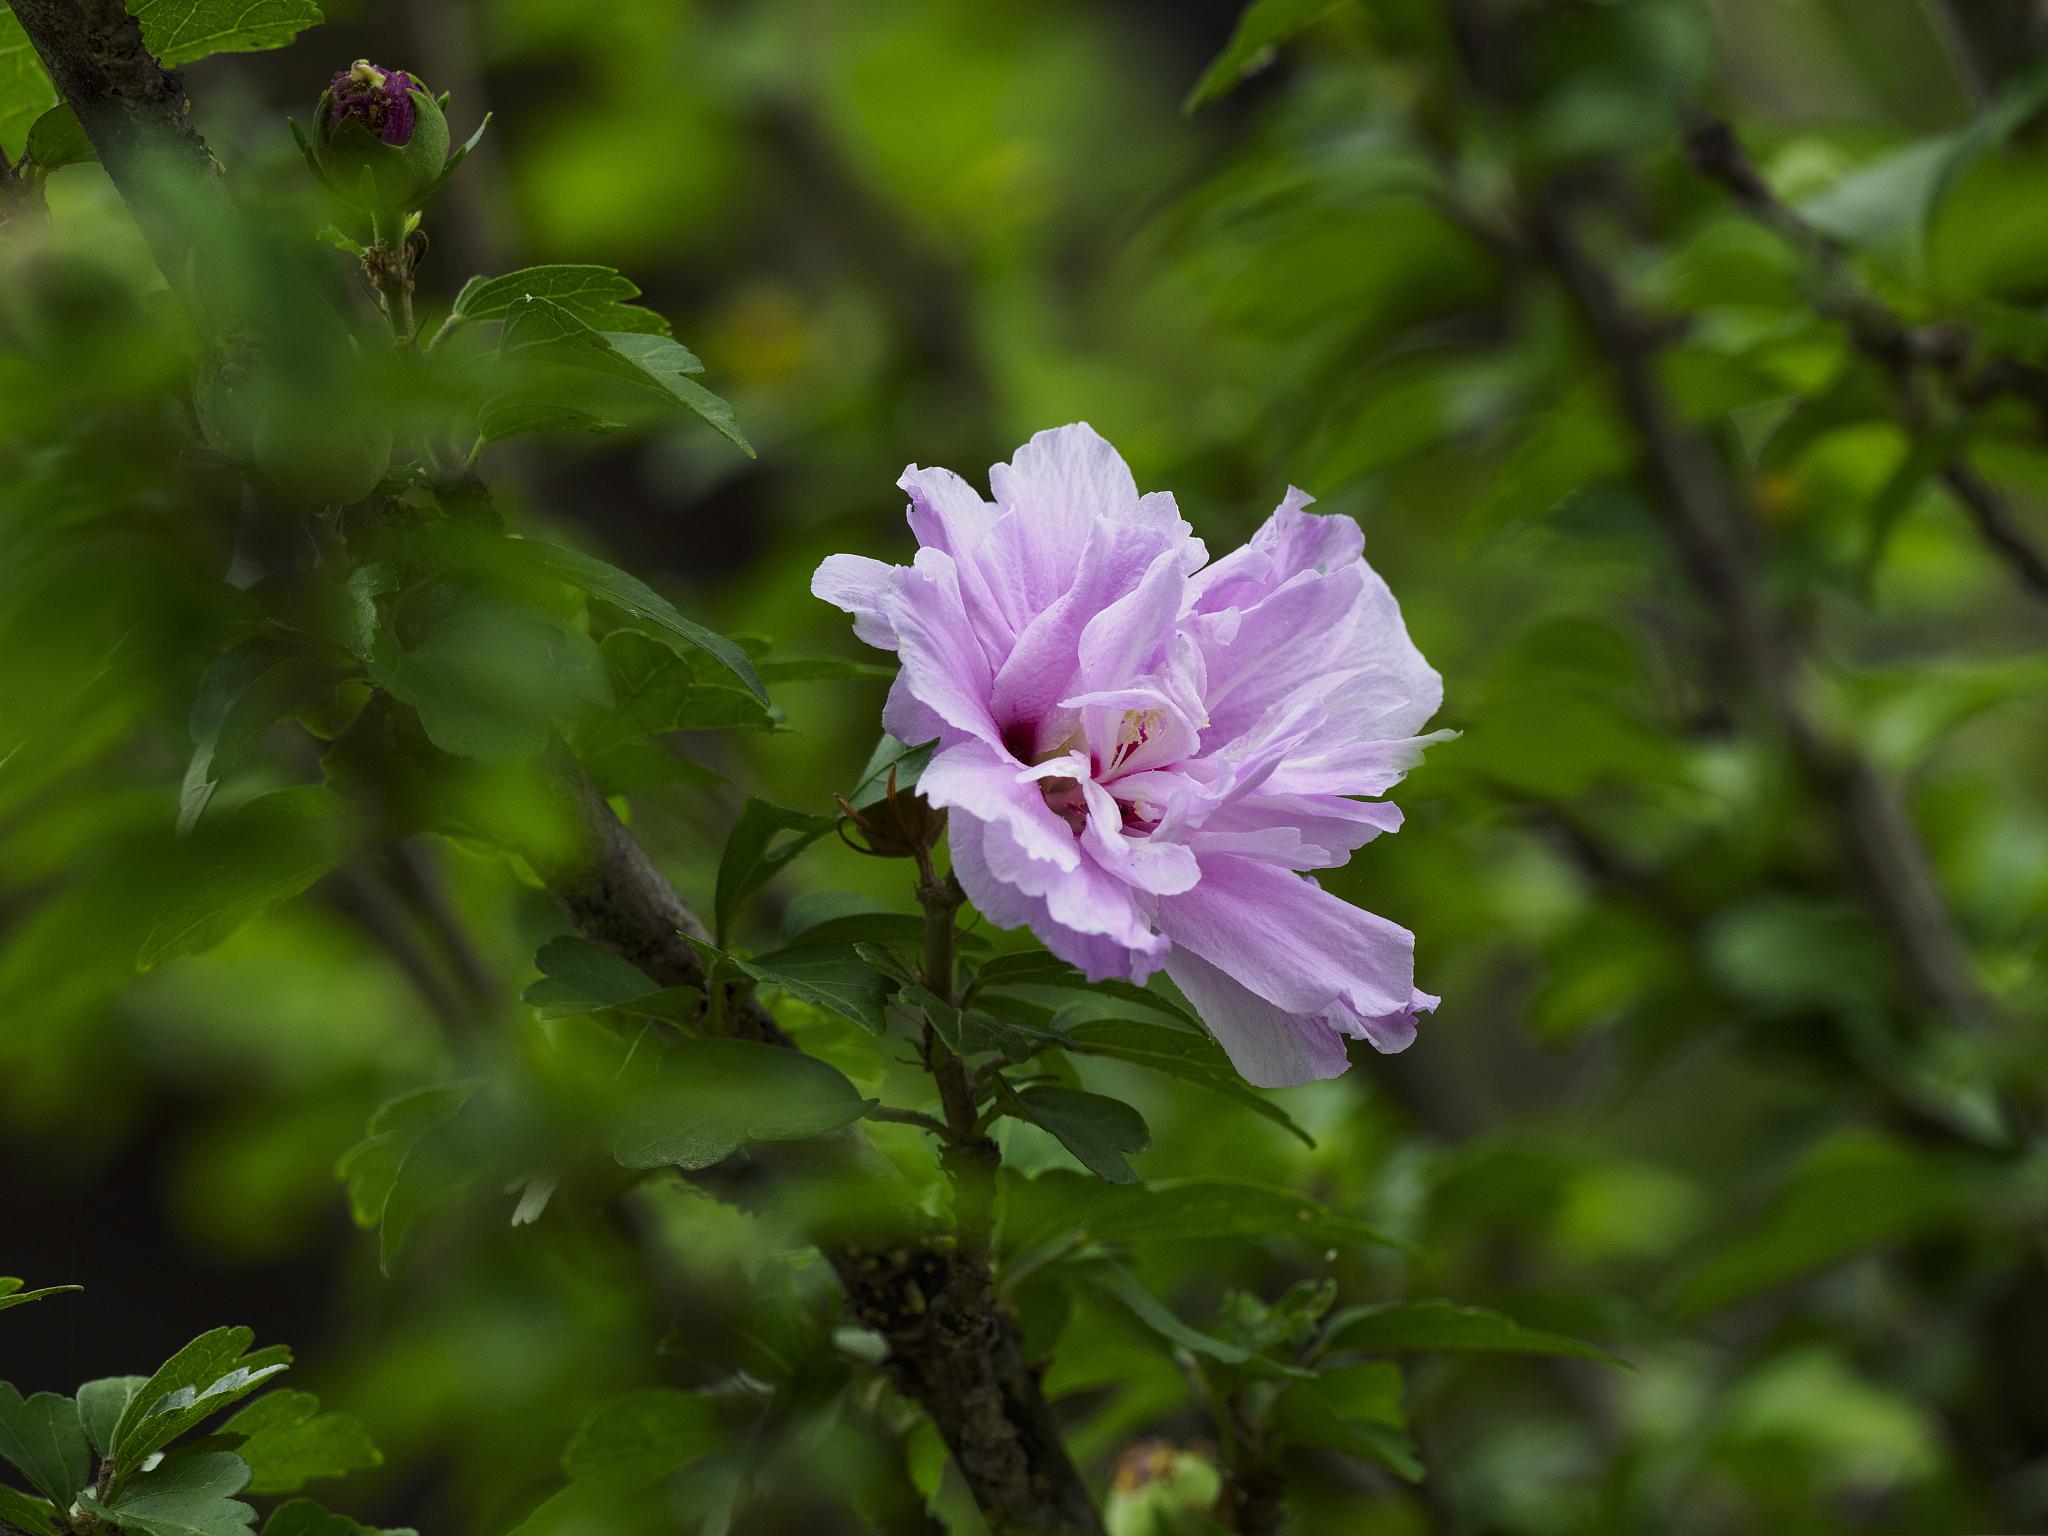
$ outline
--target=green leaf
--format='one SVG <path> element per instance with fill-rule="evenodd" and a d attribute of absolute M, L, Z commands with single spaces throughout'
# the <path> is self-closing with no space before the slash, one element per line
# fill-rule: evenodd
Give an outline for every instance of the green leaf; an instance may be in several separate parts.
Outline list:
<path fill-rule="evenodd" d="M 656 628 L 665 636 L 705 652 L 731 673 L 764 705 L 768 697 L 750 659 L 733 641 L 684 617 L 668 602 L 636 578 L 599 559 L 573 550 L 535 540 L 504 540 L 505 552 L 530 568 L 544 572 Z"/>
<path fill-rule="evenodd" d="M 360 1422 L 349 1415 L 320 1412 L 318 1399 L 309 1393 L 282 1390 L 255 1400 L 222 1425 L 220 1434 L 244 1437 L 234 1450 L 250 1469 L 249 1491 L 257 1494 L 294 1493 L 311 1480 L 343 1476 L 349 1471 L 379 1466 L 383 1459 Z"/>
<path fill-rule="evenodd" d="M 1254 0 L 1240 14 L 1234 32 L 1219 55 L 1210 64 L 1186 100 L 1183 111 L 1191 112 L 1226 95 L 1248 74 L 1265 65 L 1279 46 L 1338 8 L 1345 0 Z"/>
<path fill-rule="evenodd" d="M 1124 1154 L 1143 1150 L 1150 1142 L 1150 1132 L 1138 1111 L 1119 1100 L 1079 1090 L 1052 1086 L 1036 1086 L 1017 1091 L 1005 1091 L 1005 1110 L 1049 1132 L 1090 1171 L 1113 1184 L 1131 1184 L 1137 1179 Z"/>
<path fill-rule="evenodd" d="M 750 795 L 727 839 L 717 874 L 714 903 L 715 936 L 721 947 L 734 919 L 745 901 L 813 842 L 837 825 L 834 816 L 817 816 L 777 806 Z"/>
<path fill-rule="evenodd" d="M 700 650 L 678 651 L 638 631 L 620 630 L 606 636 L 601 646 L 615 701 L 611 709 L 590 712 L 574 737 L 579 752 L 599 757 L 647 737 L 680 730 L 770 729 L 778 715 L 719 662 Z"/>
<path fill-rule="evenodd" d="M 23 1291 L 24 1280 L 13 1277 L 0 1277 L 0 1311 L 56 1295 L 82 1291 L 84 1287 L 77 1285 L 62 1285 Z"/>
<path fill-rule="evenodd" d="M 27 136 L 26 153 L 38 173 L 44 175 L 66 165 L 97 162 L 97 153 L 72 108 L 61 103 L 37 117 Z"/>
<path fill-rule="evenodd" d="M 365 1527 L 347 1516 L 332 1512 L 310 1499 L 299 1498 L 288 1501 L 274 1509 L 264 1523 L 260 1536 L 418 1536 L 411 1529 L 380 1531 Z"/>
<path fill-rule="evenodd" d="M 936 748 L 936 741 L 910 747 L 885 733 L 879 740 L 848 799 L 854 810 L 863 810 L 886 797 L 891 783 L 891 769 L 895 773 L 894 783 L 899 794 L 912 789 Z"/>
<path fill-rule="evenodd" d="M 777 987 L 801 1001 L 845 1019 L 878 1035 L 886 1030 L 887 985 L 852 947 L 803 946 L 779 950 L 755 958 L 726 957 L 734 966 L 759 983 Z"/>
<path fill-rule="evenodd" d="M 380 1225 L 393 1188 L 408 1156 L 423 1136 L 458 1113 L 479 1086 L 473 1078 L 419 1089 L 389 1100 L 374 1113 L 368 1125 L 366 1138 L 340 1157 L 336 1170 L 346 1187 L 353 1217 L 359 1226 L 369 1228 Z"/>
<path fill-rule="evenodd" d="M 180 792 L 179 836 L 187 835 L 203 813 L 221 779 L 234 768 L 257 738 L 308 694 L 328 674 L 309 655 L 296 651 L 280 655 L 271 642 L 259 639 L 232 650 L 215 661 L 202 676 L 188 722 L 194 749 Z"/>
<path fill-rule="evenodd" d="M 165 896 L 136 959 L 144 971 L 183 955 L 199 953 L 220 942 L 250 919 L 296 896 L 346 860 L 355 849 L 353 814 L 337 794 L 322 786 L 303 786 L 262 795 L 213 822 L 214 838 L 178 886 Z"/>
<path fill-rule="evenodd" d="M 660 315 L 632 303 L 642 290 L 611 267 L 582 264 L 551 264 L 521 269 L 495 278 L 472 277 L 458 293 L 451 313 L 466 323 L 504 319 L 519 300 L 532 297 L 547 299 L 598 331 L 668 335 L 669 325 Z M 701 371 L 701 364 L 686 371 Z"/>
<path fill-rule="evenodd" d="M 907 985 L 902 990 L 903 1000 L 918 1008 L 951 1050 L 967 1057 L 995 1053 L 1014 1065 L 1047 1048 L 1064 1048 L 1070 1043 L 1062 1032 L 1030 1022 L 1000 1017 L 979 1009 L 962 1009 L 944 1002 L 921 985 Z"/>
<path fill-rule="evenodd" d="M 564 1452 L 563 1469 L 574 1482 L 598 1484 L 625 1491 L 642 1488 L 720 1447 L 725 1427 L 714 1405 L 702 1396 L 658 1387 L 629 1394 L 598 1408 L 580 1427 Z"/>
<path fill-rule="evenodd" d="M 240 1457 L 228 1452 L 206 1452 L 179 1455 L 124 1484 L 110 1502 L 103 1504 L 88 1495 L 79 1502 L 126 1530 L 143 1532 L 150 1536 L 246 1536 L 256 1517 L 252 1507 L 231 1497 L 245 1488 L 251 1473 Z"/>
<path fill-rule="evenodd" d="M 119 1422 L 135 1395 L 148 1384 L 150 1378 L 139 1376 L 123 1376 L 89 1381 L 79 1388 L 77 1396 L 80 1419 L 95 1452 L 102 1457 L 111 1454 Z"/>
<path fill-rule="evenodd" d="M 0 1381 L 0 1457 L 15 1466 L 58 1510 L 68 1510 L 79 1491 L 89 1485 L 92 1477 L 91 1450 L 73 1398 L 43 1392 L 24 1399 L 12 1385 Z"/>
<path fill-rule="evenodd" d="M 374 648 L 370 670 L 376 682 L 416 710 L 428 737 L 445 752 L 489 762 L 518 761 L 538 755 L 551 741 L 556 724 L 574 719 L 585 705 L 608 706 L 613 697 L 600 650 L 586 633 L 511 604 L 471 600 L 442 618 L 415 648 L 401 651 L 387 644 Z"/>
<path fill-rule="evenodd" d="M 1107 1265 L 1091 1277 L 1096 1287 L 1122 1304 L 1141 1323 L 1168 1342 L 1228 1366 L 1250 1366 L 1260 1374 L 1287 1377 L 1306 1377 L 1312 1373 L 1264 1357 L 1252 1350 L 1190 1326 L 1120 1266 Z"/>
<path fill-rule="evenodd" d="M 1498 1312 L 1439 1299 L 1347 1307 L 1331 1316 L 1322 1335 L 1326 1349 L 1381 1354 L 1427 1351 L 1519 1353 L 1564 1356 L 1624 1366 L 1628 1363 L 1596 1346 L 1562 1335 L 1527 1327 Z"/>
<path fill-rule="evenodd" d="M 1106 1186 L 1062 1170 L 1050 1170 L 1030 1179 L 1015 1179 L 1008 1184 L 1004 1239 L 1019 1251 L 1071 1233 L 1105 1245 L 1128 1246 L 1154 1242 L 1293 1239 L 1321 1246 L 1362 1241 L 1402 1248 L 1409 1246 L 1293 1190 L 1249 1180 L 1227 1177 L 1193 1177 L 1149 1182 L 1133 1187 Z"/>
<path fill-rule="evenodd" d="M 505 310 L 500 352 L 507 359 L 564 366 L 600 373 L 619 380 L 693 414 L 753 458 L 755 452 L 739 430 L 730 404 L 687 377 L 701 370 L 701 363 L 685 348 L 666 336 L 636 331 L 598 330 L 560 302 L 530 293 L 512 300 Z"/>
<path fill-rule="evenodd" d="M 35 123 L 58 98 L 25 32 L 11 11 L 0 7 L 0 148 L 13 157 L 25 142 Z"/>
<path fill-rule="evenodd" d="M 823 1061 L 791 1049 L 740 1039 L 705 1038 L 684 1040 L 665 1052 L 661 1077 L 640 1095 L 614 1140 L 613 1153 L 622 1165 L 631 1168 L 670 1166 L 691 1170 L 713 1166 L 750 1141 L 789 1141 L 830 1133 L 851 1124 L 872 1106 L 844 1075 Z"/>
<path fill-rule="evenodd" d="M 525 434 L 544 432 L 579 432 L 605 434 L 621 430 L 623 424 L 566 402 L 530 400 L 514 395 L 507 395 L 484 403 L 478 410 L 479 441 L 486 444 Z"/>
<path fill-rule="evenodd" d="M 1169 1024 L 1133 1019 L 1102 1019 L 1065 1025 L 1064 1031 L 1074 1052 L 1098 1056 L 1134 1063 L 1227 1097 L 1279 1125 L 1311 1147 L 1315 1141 L 1286 1112 L 1246 1084 L 1211 1037 Z"/>
<path fill-rule="evenodd" d="M 1408 1481 L 1419 1481 L 1425 1473 L 1401 1411 L 1402 1378 L 1399 1368 L 1387 1362 L 1369 1362 L 1333 1370 L 1312 1381 L 1293 1382 L 1274 1403 L 1273 1426 L 1280 1436 L 1293 1443 L 1384 1465 Z"/>
<path fill-rule="evenodd" d="M 171 1357 L 129 1399 L 114 1427 L 109 1454 L 123 1479 L 136 1471 L 148 1458 L 220 1410 L 239 1400 L 290 1365 L 290 1351 L 281 1345 L 250 1352 L 254 1332 L 246 1327 L 223 1327 L 201 1335 Z"/>
<path fill-rule="evenodd" d="M 617 953 L 579 937 L 562 936 L 545 943 L 534 959 L 543 977 L 526 988 L 521 1000 L 534 1007 L 543 1021 L 565 1016 L 601 1014 L 615 1009 L 685 1022 L 699 1011 L 702 993 L 694 987 L 663 988 Z"/>
<path fill-rule="evenodd" d="M 423 1130 L 410 1144 L 398 1164 L 381 1211 L 379 1231 L 379 1260 L 382 1273 L 390 1276 L 409 1236 L 424 1216 L 473 1184 L 492 1152 L 484 1137 L 483 1094 L 471 1094 L 449 1115 Z"/>
<path fill-rule="evenodd" d="M 1947 1168 L 1907 1147 L 1860 1136 L 1825 1143 L 1794 1173 L 1769 1209 L 1726 1234 L 1678 1281 L 1675 1309 L 1689 1319 L 1739 1303 L 1860 1254 L 1956 1223 L 1964 1213 L 1962 1189 Z"/>
<path fill-rule="evenodd" d="M 59 1526 L 57 1509 L 46 1500 L 25 1494 L 0 1483 L 0 1521 L 36 1536 L 65 1536 L 67 1528 Z"/>
<path fill-rule="evenodd" d="M 166 66 L 174 68 L 217 53 L 261 51 L 285 46 L 303 29 L 321 24 L 324 16 L 313 0 L 135 0 L 129 9 L 141 26 L 145 46 Z"/>

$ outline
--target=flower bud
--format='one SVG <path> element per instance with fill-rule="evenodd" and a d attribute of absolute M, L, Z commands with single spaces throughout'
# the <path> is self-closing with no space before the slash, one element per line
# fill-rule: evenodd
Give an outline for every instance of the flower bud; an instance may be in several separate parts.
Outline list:
<path fill-rule="evenodd" d="M 439 103 L 416 79 L 403 70 L 386 71 L 360 59 L 347 70 L 337 73 L 320 99 L 314 131 L 317 165 L 338 194 L 383 215 L 401 215 L 415 210 L 441 178 L 448 156 L 448 128 Z"/>

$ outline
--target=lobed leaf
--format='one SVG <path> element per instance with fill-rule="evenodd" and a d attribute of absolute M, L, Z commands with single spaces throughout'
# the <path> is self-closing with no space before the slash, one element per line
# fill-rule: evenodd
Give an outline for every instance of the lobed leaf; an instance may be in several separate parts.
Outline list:
<path fill-rule="evenodd" d="M 1527 1327 L 1500 1313 L 1484 1308 L 1460 1305 L 1444 1299 L 1424 1300 L 1348 1307 L 1330 1316 L 1322 1337 L 1326 1349 L 1378 1354 L 1431 1351 L 1524 1353 L 1573 1357 L 1627 1367 L 1627 1362 L 1599 1347 L 1559 1334 Z"/>
<path fill-rule="evenodd" d="M 823 1061 L 791 1049 L 741 1039 L 701 1038 L 682 1041 L 664 1053 L 662 1076 L 639 1096 L 614 1139 L 613 1154 L 624 1167 L 701 1169 L 723 1161 L 748 1141 L 795 1141 L 845 1128 L 873 1107 L 844 1075 Z"/>
<path fill-rule="evenodd" d="M 745 901 L 813 842 L 836 826 L 836 817 L 811 815 L 749 796 L 729 835 L 718 868 L 714 900 L 714 931 L 720 945 Z"/>
<path fill-rule="evenodd" d="M 346 1414 L 321 1413 L 317 1397 L 303 1392 L 280 1390 L 255 1400 L 221 1426 L 220 1435 L 241 1438 L 232 1448 L 250 1470 L 249 1492 L 264 1494 L 296 1492 L 308 1482 L 382 1464 L 382 1458 L 360 1421 Z"/>
<path fill-rule="evenodd" d="M 226 1327 L 208 1331 L 172 1356 L 128 1398 L 111 1434 L 108 1453 L 119 1477 L 125 1478 L 139 1469 L 150 1457 L 222 1409 L 234 1403 L 289 1366 L 291 1355 L 284 1346 L 272 1346 L 250 1353 L 254 1333 L 246 1327 Z"/>
<path fill-rule="evenodd" d="M 144 44 L 166 67 L 174 68 L 217 53 L 262 51 L 286 46 L 301 31 L 324 22 L 323 14 L 314 0 L 134 0 L 129 9 L 141 26 Z"/>
<path fill-rule="evenodd" d="M 26 1304 L 56 1295 L 82 1291 L 84 1287 L 77 1285 L 63 1285 L 24 1290 L 25 1281 L 14 1277 L 0 1277 L 0 1311 Z"/>
<path fill-rule="evenodd" d="M 68 1510 L 80 1490 L 88 1486 L 92 1477 L 91 1450 L 74 1400 L 54 1393 L 41 1393 L 25 1398 L 11 1385 L 0 1381 L 0 1458 L 15 1466 L 57 1510 Z"/>

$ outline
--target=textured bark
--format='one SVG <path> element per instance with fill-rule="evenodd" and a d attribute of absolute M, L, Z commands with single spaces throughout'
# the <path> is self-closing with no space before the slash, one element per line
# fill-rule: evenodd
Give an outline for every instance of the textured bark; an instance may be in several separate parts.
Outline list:
<path fill-rule="evenodd" d="M 119 0 L 15 0 L 11 7 L 64 101 L 73 108 L 107 172 L 137 221 L 168 281 L 207 334 L 233 326 L 232 313 L 222 313 L 222 291 L 213 281 L 206 247 L 230 229 L 236 215 L 207 144 L 192 125 L 180 75 L 166 69 L 145 49 L 139 25 Z"/>

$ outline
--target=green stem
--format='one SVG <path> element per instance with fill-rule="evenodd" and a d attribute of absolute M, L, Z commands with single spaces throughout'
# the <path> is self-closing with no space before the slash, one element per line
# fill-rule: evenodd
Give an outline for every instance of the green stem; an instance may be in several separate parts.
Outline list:
<path fill-rule="evenodd" d="M 376 214 L 373 218 L 373 244 L 368 263 L 397 346 L 403 349 L 415 343 L 416 324 L 413 310 L 411 264 L 404 217 Z"/>

